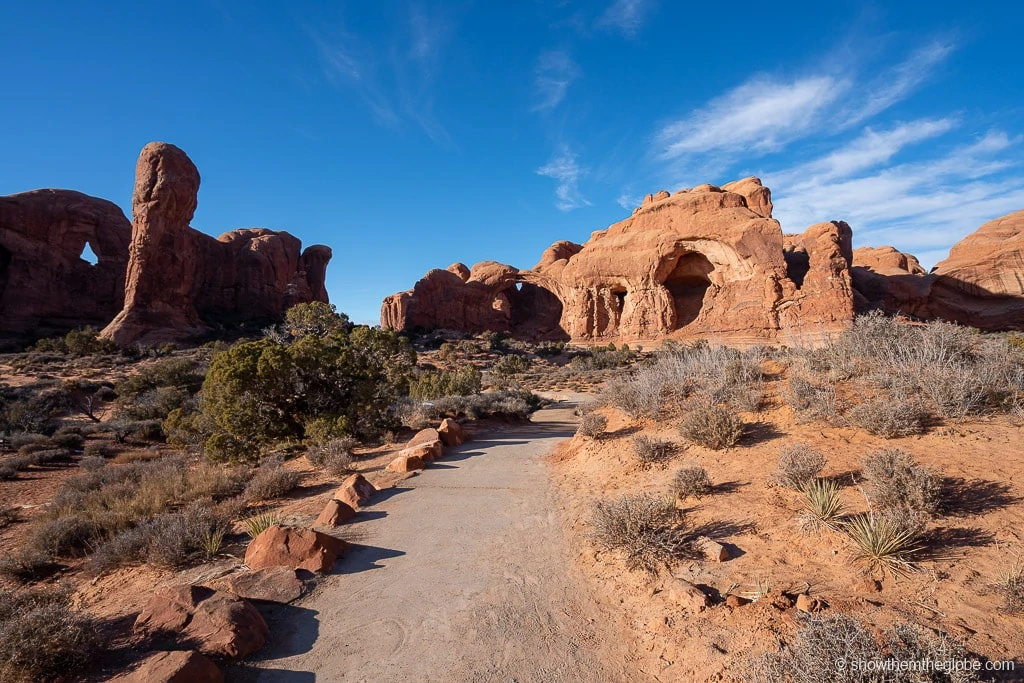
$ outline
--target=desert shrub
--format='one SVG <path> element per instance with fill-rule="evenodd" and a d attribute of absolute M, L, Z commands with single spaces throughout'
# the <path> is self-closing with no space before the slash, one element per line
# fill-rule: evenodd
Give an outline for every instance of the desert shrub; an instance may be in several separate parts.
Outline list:
<path fill-rule="evenodd" d="M 680 468 L 674 476 L 672 484 L 672 491 L 677 499 L 684 500 L 690 497 L 699 498 L 710 493 L 714 488 L 706 470 L 702 467 L 695 465 Z"/>
<path fill-rule="evenodd" d="M 430 418 L 457 417 L 465 416 L 472 419 L 495 418 L 517 421 L 524 421 L 529 419 L 530 414 L 540 408 L 544 402 L 542 398 L 525 389 L 505 388 L 495 391 L 491 391 L 469 396 L 451 396 L 439 398 L 424 407 Z"/>
<path fill-rule="evenodd" d="M 219 550 L 219 544 L 212 544 L 211 539 L 222 538 L 229 529 L 230 521 L 206 505 L 194 504 L 181 511 L 162 514 L 114 536 L 100 545 L 91 558 L 91 566 L 98 571 L 108 571 L 118 567 L 145 563 L 160 567 L 176 569 L 208 559 Z M 209 552 L 214 545 L 218 549 Z"/>
<path fill-rule="evenodd" d="M 793 374 L 788 379 L 782 393 L 784 400 L 800 415 L 806 418 L 827 421 L 833 420 L 837 413 L 837 402 L 835 385 L 829 382 L 817 383 L 800 374 Z"/>
<path fill-rule="evenodd" d="M 735 445 L 743 435 L 744 429 L 744 424 L 742 420 L 733 410 L 726 406 L 703 403 L 697 403 L 685 414 L 680 427 L 681 434 L 692 442 L 713 450 L 719 450 Z"/>
<path fill-rule="evenodd" d="M 342 439 L 335 439 L 322 444 L 311 446 L 307 452 L 306 457 L 315 467 L 322 468 L 335 476 L 340 476 L 350 473 L 355 459 L 352 450 L 356 444 L 355 439 L 344 438 Z"/>
<path fill-rule="evenodd" d="M 603 400 L 638 418 L 657 418 L 667 406 L 675 404 L 695 393 L 700 393 L 708 402 L 728 404 L 742 410 L 756 410 L 763 397 L 763 373 L 761 366 L 764 356 L 763 350 L 754 349 L 743 352 L 722 346 L 712 347 L 703 342 L 688 346 L 665 344 L 653 361 L 636 368 L 629 377 L 610 380 L 602 394 Z"/>
<path fill-rule="evenodd" d="M 842 528 L 853 545 L 853 562 L 862 566 L 867 572 L 882 576 L 888 573 L 895 575 L 904 575 L 917 570 L 916 560 L 924 547 L 917 527 L 905 526 L 900 523 L 900 517 L 871 512 L 854 515 L 844 522 Z"/>
<path fill-rule="evenodd" d="M 268 511 L 250 517 L 243 520 L 243 524 L 250 539 L 254 539 L 267 529 L 273 526 L 281 524 L 283 520 L 280 514 L 275 511 Z"/>
<path fill-rule="evenodd" d="M 0 679 L 7 681 L 37 681 L 62 679 L 76 676 L 104 648 L 95 625 L 88 616 L 71 608 L 71 592 L 49 589 L 20 590 L 0 593 Z"/>
<path fill-rule="evenodd" d="M 675 445 L 670 441 L 657 439 L 643 435 L 639 435 L 633 438 L 632 442 L 634 454 L 638 461 L 645 465 L 664 462 L 671 458 L 675 450 Z"/>
<path fill-rule="evenodd" d="M 72 450 L 81 450 L 84 444 L 84 439 L 80 434 L 74 433 L 57 433 L 50 439 L 54 444 L 59 447 Z"/>
<path fill-rule="evenodd" d="M 50 444 L 49 437 L 42 434 L 26 433 L 19 433 L 13 435 L 10 440 L 10 446 L 17 451 L 26 446 L 30 446 L 38 444 Z"/>
<path fill-rule="evenodd" d="M 801 521 L 805 529 L 817 530 L 823 525 L 830 528 L 837 528 L 840 520 L 843 509 L 838 484 L 830 479 L 812 479 L 803 482 L 800 487 L 803 496 Z"/>
<path fill-rule="evenodd" d="M 567 344 L 564 342 L 541 342 L 535 347 L 534 351 L 538 356 L 545 357 L 553 357 L 561 355 L 567 351 Z"/>
<path fill-rule="evenodd" d="M 58 448 L 34 451 L 29 455 L 31 464 L 36 465 L 44 465 L 56 462 L 65 462 L 71 459 L 71 453 L 68 449 Z"/>
<path fill-rule="evenodd" d="M 521 374 L 530 370 L 530 360 L 524 356 L 516 355 L 506 355 L 501 357 L 495 362 L 491 368 L 491 372 L 500 376 L 509 376 Z M 459 392 L 463 394 L 469 392 Z"/>
<path fill-rule="evenodd" d="M 1003 600 L 1003 610 L 1010 614 L 1019 614 L 1024 613 L 1024 566 L 1017 565 L 1003 574 L 997 584 L 997 590 Z"/>
<path fill-rule="evenodd" d="M 266 458 L 256 470 L 254 475 L 245 488 L 244 495 L 246 499 L 251 501 L 268 500 L 280 497 L 295 489 L 299 484 L 300 474 L 283 467 L 283 461 L 277 458 Z"/>
<path fill-rule="evenodd" d="M 41 580 L 52 574 L 59 567 L 49 556 L 29 548 L 24 548 L 7 555 L 0 560 L 0 575 L 10 580 L 21 583 Z"/>
<path fill-rule="evenodd" d="M 584 372 L 619 368 L 629 364 L 636 358 L 637 354 L 626 345 L 616 348 L 616 344 L 612 343 L 604 347 L 594 347 L 576 352 L 570 362 L 570 369 L 579 372 Z"/>
<path fill-rule="evenodd" d="M 195 452 L 202 450 L 213 434 L 214 427 L 208 417 L 201 412 L 194 412 L 186 408 L 178 408 L 169 412 L 162 424 L 162 429 L 169 445 Z M 226 457 L 220 459 L 229 460 L 233 458 Z"/>
<path fill-rule="evenodd" d="M 51 557 L 80 557 L 90 551 L 105 534 L 104 524 L 89 516 L 72 514 L 40 522 L 32 527 L 28 541 L 28 547 L 32 550 Z"/>
<path fill-rule="evenodd" d="M 178 387 L 160 387 L 144 391 L 131 398 L 125 398 L 118 402 L 117 417 L 123 420 L 137 421 L 142 420 L 164 420 L 173 410 L 182 409 L 190 412 L 196 409 L 196 401 L 188 390 Z"/>
<path fill-rule="evenodd" d="M 6 462 L 0 465 L 0 480 L 5 481 L 16 479 L 18 476 L 19 469 L 13 466 L 10 463 Z"/>
<path fill-rule="evenodd" d="M 20 518 L 17 507 L 12 507 L 0 506 L 0 528 L 4 528 L 18 521 Z"/>
<path fill-rule="evenodd" d="M 968 654 L 960 643 L 941 633 L 937 635 L 906 623 L 899 623 L 881 633 L 851 616 L 843 614 L 805 616 L 795 636 L 786 649 L 769 653 L 747 664 L 740 678 L 749 683 L 818 683 L 825 681 L 852 683 L 875 683 L 883 680 L 887 683 L 963 682 L 979 680 L 975 671 L 944 671 L 941 666 L 931 670 L 907 670 L 906 662 L 951 662 L 969 659 Z M 872 670 L 854 668 L 853 662 L 878 663 Z"/>
<path fill-rule="evenodd" d="M 105 458 L 97 456 L 84 456 L 79 462 L 79 466 L 86 471 L 92 471 L 97 470 L 106 466 L 108 461 Z"/>
<path fill-rule="evenodd" d="M 866 481 L 866 492 L 873 506 L 883 510 L 895 510 L 904 509 L 930 515 L 937 511 L 941 502 L 942 484 L 941 476 L 933 470 L 917 463 L 911 454 L 899 449 L 887 449 L 872 453 L 865 457 L 862 463 L 863 474 Z"/>
<path fill-rule="evenodd" d="M 928 415 L 927 411 L 914 397 L 894 395 L 887 395 L 867 399 L 850 409 L 846 417 L 854 424 L 874 435 L 886 438 L 897 438 L 923 432 Z"/>
<path fill-rule="evenodd" d="M 622 553 L 629 569 L 642 569 L 653 574 L 661 567 L 670 567 L 677 560 L 696 557 L 692 542 L 683 526 L 682 514 L 674 505 L 645 494 L 627 496 L 611 501 L 598 501 L 595 506 L 592 522 L 592 540 L 597 547 L 603 550 Z"/>
<path fill-rule="evenodd" d="M 190 394 L 196 393 L 201 387 L 204 380 L 205 370 L 201 362 L 191 358 L 166 358 L 158 361 L 142 369 L 137 373 L 129 376 L 114 386 L 120 401 L 135 401 L 141 395 L 163 388 L 176 388 Z"/>
<path fill-rule="evenodd" d="M 818 476 L 823 469 L 826 463 L 825 457 L 805 443 L 793 443 L 784 446 L 779 456 L 778 467 L 774 477 L 775 482 L 783 486 L 797 490 L 801 490 Z"/>
<path fill-rule="evenodd" d="M 336 307 L 332 304 L 320 302 L 311 302 L 294 306 L 286 311 L 284 325 L 287 332 L 293 339 L 300 339 L 307 336 L 312 336 L 324 338 L 336 333 L 343 333 L 351 330 L 352 325 L 347 315 L 337 311 Z"/>
<path fill-rule="evenodd" d="M 73 330 L 67 333 L 64 340 L 69 355 L 80 356 L 102 353 L 116 353 L 118 349 L 112 341 L 98 338 L 99 331 L 91 327 Z"/>
<path fill-rule="evenodd" d="M 307 334 L 283 344 L 267 339 L 240 343 L 213 357 L 203 385 L 201 410 L 208 419 L 214 436 L 221 435 L 221 443 L 236 442 L 246 447 L 230 449 L 246 458 L 256 456 L 272 444 L 289 439 L 304 439 L 306 426 L 317 420 L 332 420 L 338 432 L 362 438 L 373 438 L 392 425 L 392 414 L 387 410 L 406 389 L 416 355 L 405 339 L 390 331 L 360 326 L 333 330 L 322 336 Z"/>
<path fill-rule="evenodd" d="M 588 412 L 582 416 L 576 431 L 577 434 L 592 439 L 600 439 L 605 433 L 607 426 L 607 418 L 602 414 L 595 412 Z"/>
<path fill-rule="evenodd" d="M 478 394 L 482 388 L 482 373 L 472 365 L 466 365 L 455 370 L 449 371 L 432 371 L 422 372 L 409 382 L 409 396 L 414 399 L 427 400 L 450 396 L 460 396 Z"/>
<path fill-rule="evenodd" d="M 238 495 L 243 491 L 253 472 L 247 467 L 227 467 L 222 464 L 217 464 L 209 462 L 201 462 L 195 467 L 189 470 L 186 475 L 185 492 L 181 495 L 181 500 L 209 500 L 218 501 Z"/>
<path fill-rule="evenodd" d="M 93 441 L 85 444 L 83 452 L 84 456 L 89 457 L 95 457 L 108 458 L 113 455 L 113 450 L 108 443 L 97 441 Z"/>
<path fill-rule="evenodd" d="M 926 366 L 916 373 L 917 386 L 935 407 L 938 414 L 945 418 L 957 419 L 982 412 L 995 401 L 993 395 L 999 388 L 998 378 L 991 376 L 983 364 L 975 363 L 967 366 Z"/>

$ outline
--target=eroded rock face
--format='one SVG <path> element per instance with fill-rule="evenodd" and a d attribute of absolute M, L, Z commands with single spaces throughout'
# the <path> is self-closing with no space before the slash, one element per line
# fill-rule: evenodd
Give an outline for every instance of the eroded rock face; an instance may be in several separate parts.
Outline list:
<path fill-rule="evenodd" d="M 211 325 L 277 319 L 293 304 L 311 301 L 327 301 L 324 278 L 331 251 L 320 244 L 302 251 L 300 241 L 288 233 L 263 229 L 242 229 L 228 232 L 215 239 L 188 226 L 196 208 L 200 177 L 197 169 L 185 153 L 173 145 L 157 142 L 144 147 L 138 160 L 133 198 L 133 222 L 123 308 L 102 334 L 122 346 L 137 342 L 151 343 L 188 338 L 206 332 Z"/>
<path fill-rule="evenodd" d="M 118 206 L 108 201 L 69 190 L 44 189 L 0 197 L 0 335 L 18 337 L 28 334 L 48 335 L 87 325 L 102 327 L 122 308 L 124 299 L 124 287 L 132 225 Z M 98 259 L 94 265 L 81 258 L 87 244 Z"/>
<path fill-rule="evenodd" d="M 771 216 L 771 194 L 755 177 L 720 187 L 704 185 L 672 194 L 664 191 L 649 195 L 631 217 L 595 234 L 583 246 L 561 241 L 549 247 L 533 270 L 524 271 L 491 262 L 475 265 L 467 282 L 446 271 L 431 271 L 410 291 L 387 298 L 382 309 L 382 323 L 391 329 L 450 328 L 469 332 L 502 331 L 530 340 L 642 340 L 673 336 L 710 335 L 735 341 L 771 341 L 791 332 L 826 333 L 847 327 L 854 316 L 849 264 L 852 254 L 849 226 L 840 222 L 819 224 L 793 240 L 806 264 L 797 284 L 792 278 L 781 227 Z"/>

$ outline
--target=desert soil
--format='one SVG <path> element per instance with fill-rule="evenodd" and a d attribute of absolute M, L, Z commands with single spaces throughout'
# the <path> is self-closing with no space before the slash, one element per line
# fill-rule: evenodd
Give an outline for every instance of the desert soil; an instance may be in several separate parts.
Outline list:
<path fill-rule="evenodd" d="M 637 680 L 615 625 L 616 621 L 590 594 L 585 578 L 577 573 L 547 468 L 546 455 L 575 430 L 572 404 L 563 402 L 535 414 L 532 422 L 482 433 L 418 475 L 385 492 L 349 527 L 353 550 L 307 599 L 271 618 L 271 630 L 279 635 L 248 671 L 235 671 L 231 678 L 264 681 L 492 681 L 594 681 Z"/>

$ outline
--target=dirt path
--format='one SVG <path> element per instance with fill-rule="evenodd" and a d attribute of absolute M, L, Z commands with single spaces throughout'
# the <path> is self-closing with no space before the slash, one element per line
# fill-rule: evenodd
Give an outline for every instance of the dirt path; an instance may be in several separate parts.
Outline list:
<path fill-rule="evenodd" d="M 327 577 L 315 593 L 272 622 L 275 643 L 256 666 L 262 670 L 252 678 L 265 683 L 284 681 L 627 681 L 622 643 L 572 567 L 560 518 L 542 459 L 554 445 L 574 432 L 572 408 L 562 404 L 535 414 L 533 423 L 482 435 L 459 449 L 449 449 L 444 459 L 390 491 L 360 516 L 349 537 L 359 544 L 338 566 L 340 573 Z"/>

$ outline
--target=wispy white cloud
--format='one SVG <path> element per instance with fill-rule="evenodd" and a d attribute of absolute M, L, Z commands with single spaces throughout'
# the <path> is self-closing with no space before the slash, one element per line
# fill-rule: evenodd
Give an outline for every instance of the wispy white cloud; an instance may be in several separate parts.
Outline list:
<path fill-rule="evenodd" d="M 537 61 L 535 69 L 535 102 L 532 107 L 532 111 L 544 111 L 554 109 L 563 101 L 571 84 L 580 74 L 580 69 L 569 53 L 564 50 L 552 50 L 541 54 Z"/>
<path fill-rule="evenodd" d="M 933 42 L 913 52 L 908 58 L 891 68 L 885 70 L 867 84 L 863 101 L 856 104 L 849 113 L 844 125 L 854 125 L 881 113 L 908 96 L 935 72 L 935 68 L 945 60 L 953 51 L 954 47 L 951 43 L 941 42 Z"/>
<path fill-rule="evenodd" d="M 917 253 L 927 267 L 946 254 L 944 250 L 986 221 L 1024 207 L 1024 179 L 1021 162 L 1002 157 L 1003 152 L 1019 146 L 1024 138 L 1012 138 L 1002 131 L 992 131 L 977 140 L 923 159 L 886 166 L 887 157 L 870 164 L 837 167 L 827 162 L 826 157 L 792 169 L 762 174 L 763 179 L 773 190 L 776 216 L 787 231 L 798 231 L 813 223 L 833 219 L 845 220 L 853 226 L 856 243 L 865 245 L 888 244 Z"/>
<path fill-rule="evenodd" d="M 797 138 L 804 136 L 819 125 L 822 113 L 850 87 L 849 82 L 830 76 L 811 76 L 784 83 L 761 75 L 733 89 L 682 119 L 663 126 L 655 136 L 659 156 L 663 159 L 720 151 L 772 151 Z"/>
<path fill-rule="evenodd" d="M 646 19 L 653 9 L 655 0 L 616 0 L 598 18 L 595 24 L 598 28 L 613 30 L 617 31 L 628 37 L 635 37 Z"/>
<path fill-rule="evenodd" d="M 563 145 L 553 158 L 545 165 L 537 169 L 536 174 L 556 180 L 556 208 L 564 212 L 590 205 L 589 201 L 584 198 L 579 187 L 579 181 L 585 175 L 585 171 L 578 163 L 576 154 L 571 151 L 568 146 Z"/>
<path fill-rule="evenodd" d="M 434 113 L 435 96 L 443 49 L 451 34 L 452 26 L 445 16 L 428 12 L 422 5 L 412 4 L 392 28 L 393 37 L 389 40 L 370 42 L 347 30 L 343 22 L 335 18 L 327 24 L 306 25 L 305 29 L 315 47 L 324 77 L 332 85 L 355 92 L 369 110 L 378 124 L 390 127 L 412 124 L 421 128 L 431 139 L 443 144 L 451 142 L 449 135 Z"/>

